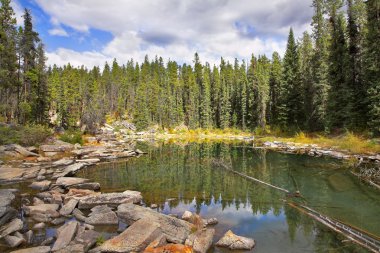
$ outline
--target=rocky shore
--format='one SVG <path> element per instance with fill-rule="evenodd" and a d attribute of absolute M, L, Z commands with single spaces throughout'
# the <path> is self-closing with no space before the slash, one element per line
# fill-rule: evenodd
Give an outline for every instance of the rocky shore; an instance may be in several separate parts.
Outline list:
<path fill-rule="evenodd" d="M 108 161 L 139 156 L 144 153 L 127 142 L 118 140 L 111 132 L 100 137 L 90 137 L 94 145 L 86 146 L 74 145 L 60 141 L 54 140 L 37 148 L 33 147 L 27 148 L 13 144 L 0 147 L 0 155 L 7 158 L 5 163 L 0 166 L 0 220 L 0 251 L 18 253 L 39 253 L 56 252 L 60 253 L 85 252 L 194 252 L 205 253 L 214 243 L 215 226 L 218 222 L 215 218 L 206 220 L 193 213 L 185 212 L 182 219 L 157 212 L 154 203 L 150 208 L 142 206 L 143 200 L 140 192 L 127 190 L 123 192 L 102 193 L 100 183 L 74 176 L 77 172 L 89 166 Z M 238 236 L 229 231 L 214 245 L 234 249 L 252 249 L 255 245 L 255 240 Z M 30 190 L 4 188 L 9 184 L 27 184 Z M 102 232 L 106 228 L 107 233 Z"/>

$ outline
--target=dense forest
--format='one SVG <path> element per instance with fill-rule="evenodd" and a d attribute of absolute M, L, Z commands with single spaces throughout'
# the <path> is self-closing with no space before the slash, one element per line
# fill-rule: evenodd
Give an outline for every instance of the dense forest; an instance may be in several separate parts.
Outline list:
<path fill-rule="evenodd" d="M 295 38 L 291 27 L 284 57 L 275 52 L 270 56 L 252 54 L 249 62 L 236 60 L 232 63 L 221 58 L 219 66 L 202 63 L 199 55 L 195 53 L 193 64 L 180 64 L 171 60 L 166 62 L 158 55 L 152 59 L 147 56 L 142 64 L 131 60 L 124 64 L 115 61 L 89 70 L 84 66 L 47 66 L 43 43 L 34 29 L 30 10 L 25 10 L 23 27 L 17 27 L 15 16 L 9 0 L 1 0 L 0 15 L 0 121 L 18 123 L 54 124 L 66 128 L 86 126 L 90 132 L 104 122 L 107 114 L 119 118 L 124 117 L 136 124 L 140 130 L 152 125 L 169 128 L 184 124 L 190 128 L 237 128 L 248 130 L 271 127 L 286 130 L 322 131 L 329 132 L 339 129 L 349 129 L 355 131 L 367 130 L 377 136 L 380 132 L 380 27 L 380 0 L 313 0 L 314 15 L 312 19 L 312 34 L 304 32 L 302 38 Z"/>

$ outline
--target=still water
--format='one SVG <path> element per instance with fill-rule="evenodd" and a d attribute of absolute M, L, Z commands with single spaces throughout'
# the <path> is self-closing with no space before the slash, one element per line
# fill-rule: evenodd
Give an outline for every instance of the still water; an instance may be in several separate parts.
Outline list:
<path fill-rule="evenodd" d="M 215 226 L 217 241 L 229 228 L 236 234 L 254 238 L 256 242 L 255 252 L 368 252 L 346 241 L 344 237 L 315 222 L 311 218 L 287 205 L 282 200 L 287 197 L 284 193 L 241 177 L 215 165 L 216 160 L 237 171 L 291 191 L 299 190 L 304 198 L 305 204 L 321 213 L 374 234 L 380 237 L 380 195 L 378 191 L 362 183 L 348 172 L 347 166 L 340 161 L 330 158 L 315 158 L 307 156 L 284 154 L 254 148 L 247 144 L 206 143 L 181 145 L 157 143 L 153 145 L 142 144 L 138 147 L 149 153 L 141 157 L 122 162 L 104 164 L 83 170 L 77 176 L 91 179 L 100 183 L 103 192 L 122 191 L 128 189 L 141 191 L 146 205 L 158 204 L 160 212 L 182 215 L 185 210 L 196 212 L 205 218 L 217 217 L 220 223 Z M 211 252 L 223 252 L 223 249 L 215 247 Z"/>

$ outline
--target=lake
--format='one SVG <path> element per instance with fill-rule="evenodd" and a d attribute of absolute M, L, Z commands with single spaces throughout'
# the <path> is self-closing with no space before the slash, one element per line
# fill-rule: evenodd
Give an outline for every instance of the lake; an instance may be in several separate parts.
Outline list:
<path fill-rule="evenodd" d="M 198 143 L 185 144 L 141 143 L 137 146 L 149 154 L 121 162 L 103 164 L 80 171 L 77 176 L 91 179 L 100 183 L 103 192 L 123 191 L 127 189 L 141 191 L 146 205 L 157 204 L 159 212 L 182 215 L 185 210 L 196 212 L 204 218 L 216 217 L 219 221 L 215 228 L 215 242 L 229 229 L 239 235 L 250 237 L 256 240 L 255 252 L 367 252 L 367 250 L 350 243 L 342 236 L 315 221 L 308 216 L 284 203 L 287 197 L 285 193 L 242 177 L 216 165 L 215 160 L 227 167 L 279 187 L 287 189 L 292 192 L 299 190 L 303 196 L 295 201 L 301 202 L 325 215 L 366 231 L 376 236 L 380 236 L 380 220 L 378 216 L 380 208 L 380 195 L 378 191 L 363 183 L 349 173 L 348 165 L 339 160 L 331 158 L 316 158 L 303 155 L 286 154 L 253 148 L 252 144 Z M 224 252 L 222 248 L 214 247 L 211 252 Z"/>

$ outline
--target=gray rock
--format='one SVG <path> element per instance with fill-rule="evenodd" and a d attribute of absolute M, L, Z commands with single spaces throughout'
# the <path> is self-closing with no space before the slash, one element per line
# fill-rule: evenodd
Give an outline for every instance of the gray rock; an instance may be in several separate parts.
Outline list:
<path fill-rule="evenodd" d="M 14 191 L 15 190 L 9 189 L 0 189 L 0 207 L 5 207 L 9 206 L 14 199 L 15 198 Z"/>
<path fill-rule="evenodd" d="M 9 223 L 0 228 L 0 238 L 2 238 L 10 234 L 20 230 L 23 228 L 23 223 L 21 219 L 16 219 L 18 218 L 14 219 Z"/>
<path fill-rule="evenodd" d="M 97 240 L 101 235 L 100 233 L 93 230 L 86 230 L 76 236 L 75 241 L 75 242 L 83 245 L 84 249 L 85 253 L 86 252 L 96 244 Z"/>
<path fill-rule="evenodd" d="M 130 225 L 137 221 L 141 219 L 145 219 L 159 224 L 163 233 L 166 237 L 169 242 L 178 243 L 184 243 L 187 238 L 191 232 L 192 225 L 185 221 L 166 215 L 157 212 L 151 209 L 132 204 L 123 204 L 118 207 L 117 214 L 121 220 Z"/>
<path fill-rule="evenodd" d="M 58 253 L 82 253 L 86 252 L 84 250 L 84 246 L 81 244 L 76 244 L 73 242 L 72 241 L 69 245 L 64 248 L 63 248 L 55 252 Z"/>
<path fill-rule="evenodd" d="M 91 209 L 92 212 L 90 213 L 88 218 L 85 219 L 85 223 L 93 225 L 114 225 L 118 224 L 118 218 L 115 212 L 112 211 L 108 206 L 104 205 L 105 206 L 98 206 Z"/>
<path fill-rule="evenodd" d="M 250 250 L 255 246 L 255 242 L 253 239 L 235 235 L 230 229 L 216 244 L 216 246 L 224 247 L 228 248 L 232 250 Z"/>
<path fill-rule="evenodd" d="M 54 241 L 54 237 L 50 237 L 46 238 L 42 243 L 41 241 L 41 246 L 51 245 Z M 50 250 L 50 247 L 49 248 Z"/>
<path fill-rule="evenodd" d="M 13 208 L 8 206 L 9 207 L 0 207 L 0 226 L 2 226 L 11 220 L 17 217 L 18 212 Z"/>
<path fill-rule="evenodd" d="M 12 248 L 17 247 L 24 243 L 25 243 L 25 239 L 24 238 L 20 238 L 16 236 L 15 236 L 8 235 L 4 237 L 5 242 Z"/>
<path fill-rule="evenodd" d="M 191 234 L 189 236 L 186 240 L 185 245 L 188 245 L 192 247 L 195 253 L 206 253 L 211 246 L 213 241 L 213 237 L 215 233 L 215 229 L 204 229 L 206 230 L 201 230 Z"/>
<path fill-rule="evenodd" d="M 190 221 L 192 219 L 193 215 L 193 213 L 189 211 L 185 211 L 182 216 L 182 219 L 188 221 Z"/>
<path fill-rule="evenodd" d="M 61 177 L 56 180 L 56 185 L 62 186 L 66 188 L 70 186 L 75 186 L 73 185 L 81 184 L 85 183 L 89 181 L 89 179 L 74 177 Z"/>
<path fill-rule="evenodd" d="M 53 144 L 47 145 L 42 145 L 40 146 L 40 150 L 44 152 L 64 152 L 69 151 L 73 149 L 74 149 L 74 145 L 61 141 L 57 141 Z"/>
<path fill-rule="evenodd" d="M 33 197 L 33 204 L 34 206 L 38 205 L 45 204 L 44 201 L 36 197 Z"/>
<path fill-rule="evenodd" d="M 39 247 L 34 247 L 30 248 L 22 249 L 10 252 L 13 253 L 49 253 L 51 249 L 50 248 L 49 246 L 37 246 Z"/>
<path fill-rule="evenodd" d="M 52 163 L 52 167 L 68 166 L 74 163 L 74 160 L 66 158 L 62 158 L 62 159 L 56 161 Z"/>
<path fill-rule="evenodd" d="M 32 230 L 28 230 L 24 235 L 25 239 L 27 243 L 28 244 L 32 244 L 34 236 L 34 234 Z"/>
<path fill-rule="evenodd" d="M 209 218 L 211 219 L 207 219 L 205 223 L 207 225 L 216 225 L 218 222 L 217 218 Z"/>
<path fill-rule="evenodd" d="M 57 218 L 51 221 L 51 224 L 55 225 L 59 225 L 64 223 L 66 220 L 66 218 L 64 217 L 61 217 Z"/>
<path fill-rule="evenodd" d="M 75 199 L 71 199 L 61 208 L 60 213 L 61 215 L 66 216 L 70 215 L 73 211 L 77 205 L 78 204 L 78 200 Z"/>
<path fill-rule="evenodd" d="M 100 184 L 96 182 L 93 182 L 89 183 L 84 183 L 73 185 L 68 187 L 70 190 L 70 188 L 83 189 L 93 190 L 95 191 L 100 190 Z"/>
<path fill-rule="evenodd" d="M 45 180 L 44 181 L 34 182 L 28 186 L 31 187 L 33 189 L 40 190 L 38 191 L 43 191 L 48 190 L 51 184 L 51 181 Z"/>
<path fill-rule="evenodd" d="M 39 155 L 30 151 L 27 149 L 17 144 L 10 144 L 5 146 L 5 151 L 14 151 L 21 155 L 21 156 L 28 157 L 38 157 Z"/>
<path fill-rule="evenodd" d="M 132 191 L 126 191 L 122 193 L 108 193 L 97 195 L 91 195 L 80 199 L 78 207 L 80 209 L 87 209 L 100 205 L 106 205 L 110 206 L 115 207 L 121 204 L 130 203 L 137 203 L 141 202 L 142 198 L 141 194 L 140 192 Z"/>
<path fill-rule="evenodd" d="M 46 223 L 40 222 L 42 223 L 38 223 L 33 226 L 32 230 L 39 230 L 44 229 L 46 225 L 44 224 Z"/>
<path fill-rule="evenodd" d="M 153 209 L 157 209 L 158 207 L 158 205 L 156 204 L 151 204 L 150 208 Z"/>
<path fill-rule="evenodd" d="M 157 223 L 148 219 L 140 219 L 119 235 L 111 239 L 106 241 L 99 247 L 101 252 L 114 252 L 119 253 L 136 252 L 140 252 L 144 250 L 150 243 L 161 235 L 160 225 Z"/>
<path fill-rule="evenodd" d="M 73 164 L 68 166 L 61 172 L 55 173 L 52 178 L 54 179 L 56 178 L 68 176 L 72 176 L 73 175 L 78 171 L 85 167 L 87 165 L 84 163 L 75 163 Z"/>
<path fill-rule="evenodd" d="M 79 209 L 75 208 L 72 213 L 73 213 L 74 217 L 78 220 L 84 222 L 86 218 L 86 216 L 84 216 L 84 215 Z"/>
<path fill-rule="evenodd" d="M 70 221 L 70 222 L 64 225 L 62 226 L 64 226 L 58 234 L 58 235 L 57 239 L 52 248 L 53 253 L 54 252 L 62 249 L 69 245 L 69 244 L 73 239 L 77 231 L 79 222 L 74 221 Z"/>
<path fill-rule="evenodd" d="M 59 218 L 59 214 L 57 211 L 59 207 L 59 205 L 57 204 L 39 204 L 41 205 L 31 206 L 24 206 L 23 208 L 25 212 L 26 215 L 43 214 L 50 214 L 54 215 L 58 214 L 57 218 L 58 216 Z"/>

